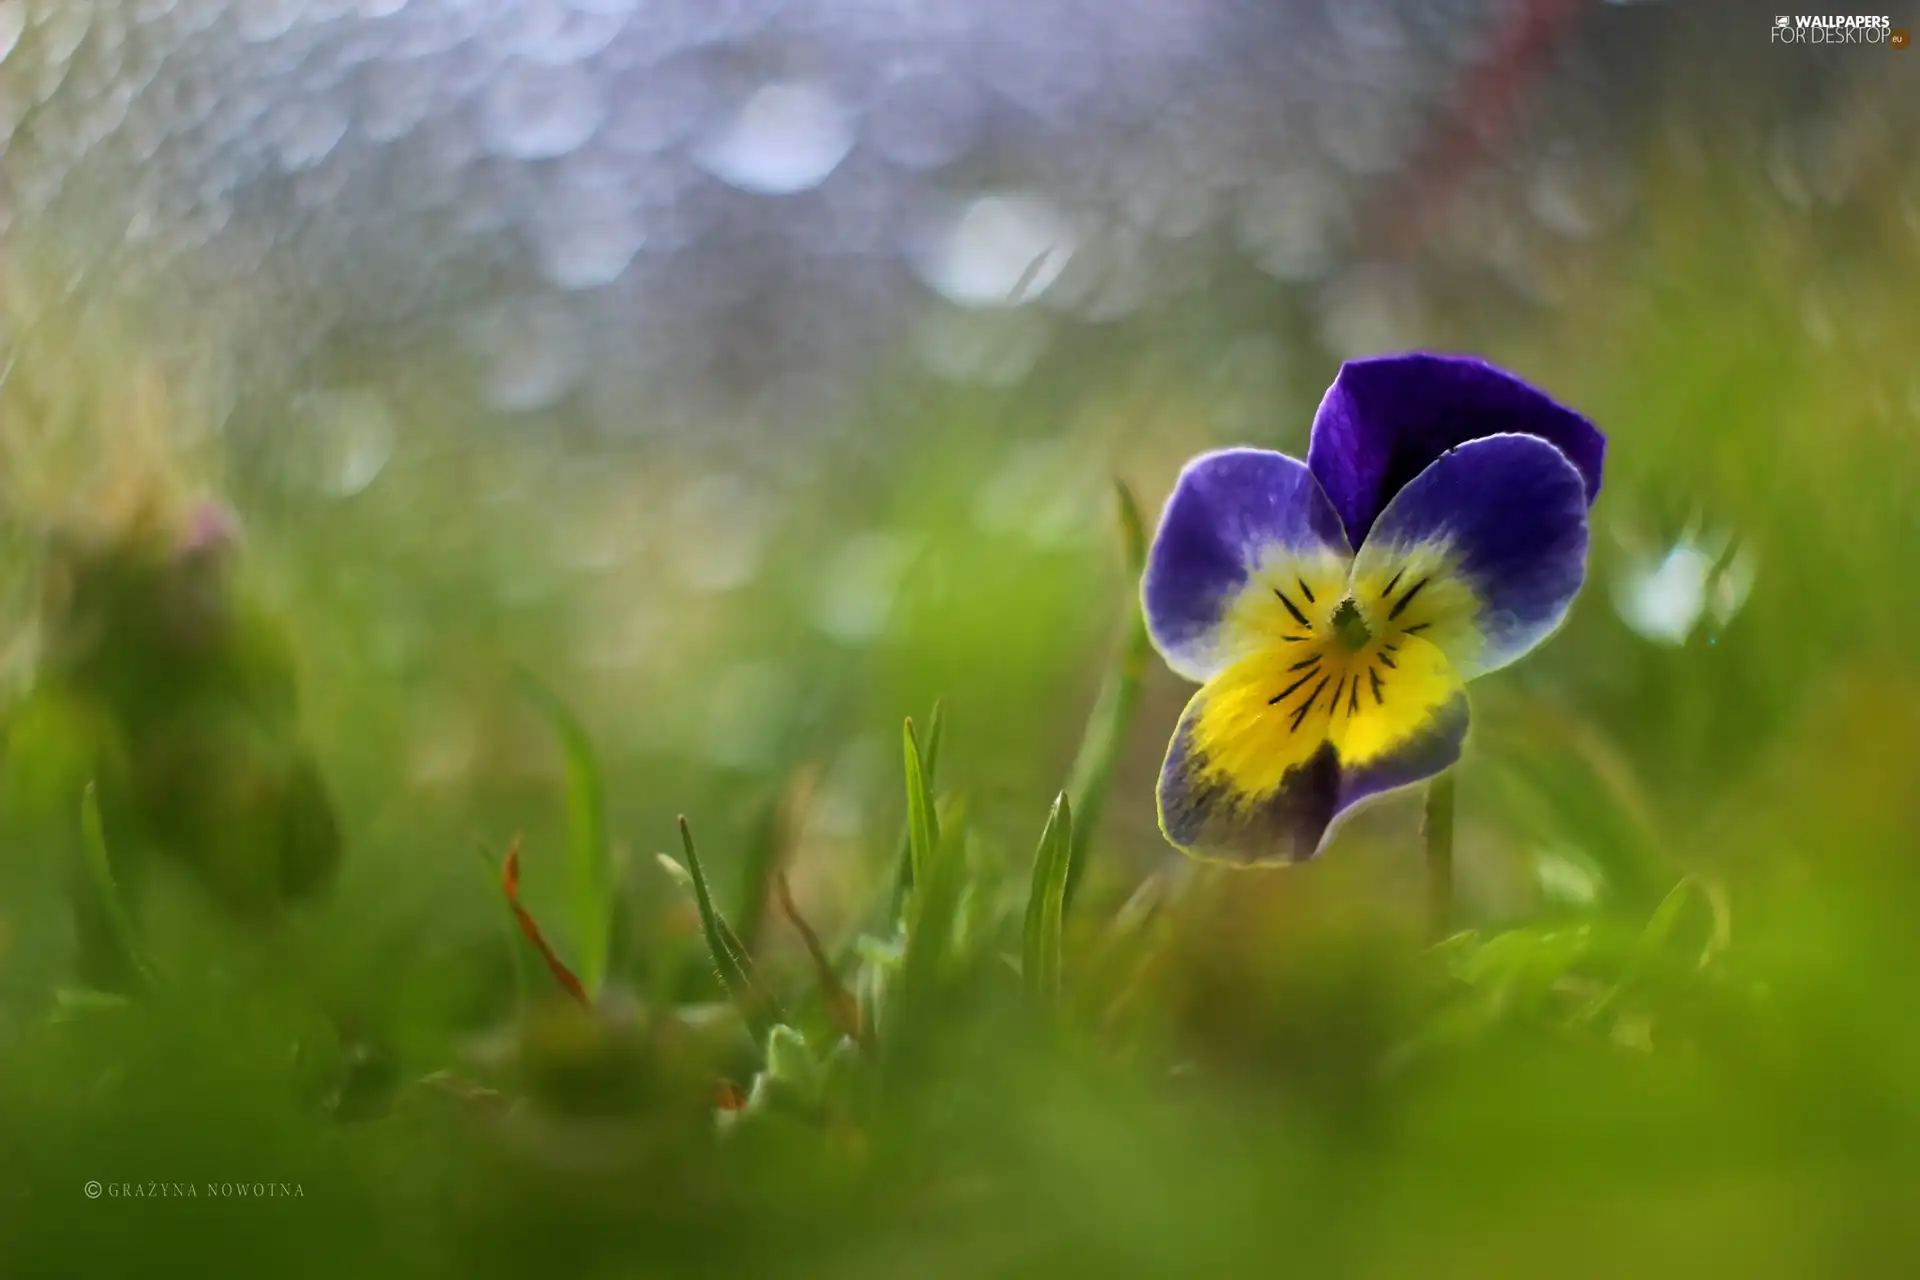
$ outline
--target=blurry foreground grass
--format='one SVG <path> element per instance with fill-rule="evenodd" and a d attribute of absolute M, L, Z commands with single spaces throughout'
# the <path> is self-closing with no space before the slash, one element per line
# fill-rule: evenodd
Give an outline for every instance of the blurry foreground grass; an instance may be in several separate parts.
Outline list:
<path fill-rule="evenodd" d="M 155 991 L 131 1003 L 53 992 L 42 949 L 65 908 L 30 833 L 10 833 L 0 1085 L 0 1274 L 1011 1276 L 1908 1274 L 1920 1266 L 1920 1021 L 1912 1017 L 1920 962 L 1920 667 L 1917 663 L 1920 445 L 1911 343 L 1917 240 L 1896 214 L 1822 233 L 1673 178 L 1646 237 L 1559 282 L 1581 305 L 1523 343 L 1463 318 L 1444 346 L 1481 349 L 1589 413 L 1613 438 L 1589 587 L 1566 634 L 1517 670 L 1479 686 L 1460 795 L 1463 906 L 1473 930 L 1433 948 L 1420 935 L 1412 807 L 1383 804 L 1311 868 L 1241 876 L 1171 864 L 1151 831 L 1151 774 L 1184 692 L 1161 671 L 1097 697 L 1131 584 L 1110 539 L 1041 546 L 989 534 L 957 513 L 979 464 L 938 451 L 863 512 L 912 563 L 882 633 L 858 653 L 810 636 L 793 598 L 764 596 L 690 627 L 672 685 L 621 696 L 557 661 L 517 687 L 505 658 L 543 652 L 538 621 L 421 650 L 349 578 L 379 524 L 320 543 L 297 511 L 268 526 L 308 661 L 309 719 L 342 797 L 351 852 L 331 904 L 268 928 L 213 929 L 185 908 L 151 922 Z M 793 714 L 756 754 L 701 762 L 672 735 L 689 720 L 675 699 L 757 644 L 785 649 Z M 1651 644 L 1613 610 L 1679 538 L 1718 530 L 1708 582 L 1749 566 L 1730 606 Z M 492 746 L 453 787 L 409 754 L 409 717 L 473 697 L 464 722 Z M 1078 440 L 1096 493 L 1109 458 L 1154 501 L 1190 440 Z M 1087 765 L 1073 770 L 1082 719 L 1098 701 Z M 1310 405 L 1272 441 L 1301 445 Z M 381 644 L 414 655 L 368 675 Z M 386 599 L 409 579 L 401 543 Z"/>

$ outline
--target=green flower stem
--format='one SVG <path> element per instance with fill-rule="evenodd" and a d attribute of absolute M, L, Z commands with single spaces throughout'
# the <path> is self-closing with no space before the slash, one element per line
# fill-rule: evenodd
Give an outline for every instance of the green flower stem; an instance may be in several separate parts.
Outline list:
<path fill-rule="evenodd" d="M 1436 943 L 1452 933 L 1454 887 L 1454 830 L 1455 784 L 1453 772 L 1449 769 L 1435 776 L 1427 785 L 1423 831 L 1427 870 L 1427 909 L 1429 934 Z"/>

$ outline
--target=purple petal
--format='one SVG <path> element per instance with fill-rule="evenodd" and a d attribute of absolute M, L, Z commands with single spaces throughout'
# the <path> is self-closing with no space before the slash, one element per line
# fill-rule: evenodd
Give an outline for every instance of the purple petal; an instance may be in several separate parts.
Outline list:
<path fill-rule="evenodd" d="M 1438 459 L 1396 495 L 1375 524 L 1353 565 L 1353 591 L 1380 633 L 1418 633 L 1439 647 L 1463 680 L 1505 666 L 1535 647 L 1559 626 L 1583 582 L 1588 544 L 1586 492 L 1582 476 L 1559 450 L 1535 436 L 1503 435 L 1468 442 Z"/>
<path fill-rule="evenodd" d="M 1606 439 L 1589 421 L 1518 378 L 1477 358 L 1410 353 L 1346 362 L 1322 401 L 1312 428 L 1307 463 L 1340 514 L 1352 544 L 1364 543 L 1379 513 L 1396 493 L 1449 449 L 1486 436 L 1515 433 L 1537 436 L 1558 448 L 1579 472 L 1589 506 L 1600 490 Z"/>
<path fill-rule="evenodd" d="M 1186 465 L 1166 505 L 1149 552 L 1142 587 L 1144 611 L 1152 640 L 1175 672 L 1203 681 L 1254 648 L 1278 639 L 1268 617 L 1254 618 L 1258 606 L 1284 621 L 1281 601 L 1254 578 L 1282 584 L 1304 581 L 1306 594 L 1294 593 L 1292 608 L 1311 608 L 1315 584 L 1330 588 L 1319 604 L 1324 606 L 1344 579 L 1351 554 L 1339 517 L 1304 463 L 1279 453 L 1242 448 L 1201 455 Z"/>

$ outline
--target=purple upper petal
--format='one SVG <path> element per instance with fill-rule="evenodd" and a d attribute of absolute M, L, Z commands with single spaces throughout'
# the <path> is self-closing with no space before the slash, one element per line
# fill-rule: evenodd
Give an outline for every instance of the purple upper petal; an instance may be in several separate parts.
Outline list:
<path fill-rule="evenodd" d="M 1441 648 L 1462 678 L 1471 678 L 1515 661 L 1557 629 L 1583 582 L 1589 538 L 1583 477 L 1556 448 L 1536 436 L 1504 435 L 1472 441 L 1442 456 L 1393 497 L 1355 560 L 1354 575 L 1373 617 L 1411 631 L 1417 628 Z M 1391 590 L 1375 598 L 1371 583 L 1391 582 Z"/>
<path fill-rule="evenodd" d="M 1540 437 L 1555 446 L 1580 474 L 1589 506 L 1600 489 L 1606 438 L 1587 420 L 1516 377 L 1476 358 L 1416 353 L 1346 362 L 1324 398 L 1313 423 L 1307 464 L 1339 513 L 1352 545 L 1359 546 L 1392 496 L 1447 450 L 1489 435 L 1516 433 Z"/>
<path fill-rule="evenodd" d="M 1287 455 L 1241 447 L 1203 455 L 1187 464 L 1166 504 L 1149 553 L 1142 586 L 1144 610 L 1152 640 L 1174 670 L 1193 679 L 1206 680 L 1236 657 L 1222 632 L 1227 613 L 1257 568 L 1296 560 L 1303 566 L 1323 564 L 1336 557 L 1342 572 L 1351 553 L 1337 514 L 1305 465 Z"/>

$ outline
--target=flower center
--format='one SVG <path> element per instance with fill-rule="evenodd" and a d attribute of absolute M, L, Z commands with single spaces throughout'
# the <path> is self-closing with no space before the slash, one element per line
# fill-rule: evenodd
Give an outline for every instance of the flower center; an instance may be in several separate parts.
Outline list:
<path fill-rule="evenodd" d="M 1334 642 L 1349 652 L 1357 652 L 1371 640 L 1371 633 L 1354 600 L 1349 596 L 1340 602 L 1330 620 L 1330 630 Z"/>

